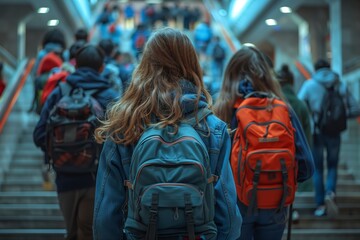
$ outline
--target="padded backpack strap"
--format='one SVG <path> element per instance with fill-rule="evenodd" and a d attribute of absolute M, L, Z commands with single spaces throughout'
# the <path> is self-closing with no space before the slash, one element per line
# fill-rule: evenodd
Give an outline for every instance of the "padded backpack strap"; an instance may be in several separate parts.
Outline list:
<path fill-rule="evenodd" d="M 60 82 L 59 85 L 61 92 L 61 93 L 63 96 L 68 95 L 70 95 L 71 89 L 72 91 L 72 87 L 69 83 L 65 82 Z"/>

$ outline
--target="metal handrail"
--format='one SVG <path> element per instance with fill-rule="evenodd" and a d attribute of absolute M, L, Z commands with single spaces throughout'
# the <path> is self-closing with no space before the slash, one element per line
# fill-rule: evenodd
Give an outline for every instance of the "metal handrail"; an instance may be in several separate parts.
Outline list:
<path fill-rule="evenodd" d="M 2 131 L 11 112 L 13 107 L 14 106 L 25 83 L 33 67 L 35 60 L 33 59 L 29 61 L 27 59 L 23 59 L 18 65 L 18 67 L 10 82 L 10 85 L 6 88 L 2 97 L 0 100 L 0 133 L 1 135 Z"/>
<path fill-rule="evenodd" d="M 5 47 L 0 46 L 0 57 L 1 55 L 11 67 L 16 68 L 17 64 L 17 61 L 15 57 L 8 52 L 9 51 L 4 48 Z"/>

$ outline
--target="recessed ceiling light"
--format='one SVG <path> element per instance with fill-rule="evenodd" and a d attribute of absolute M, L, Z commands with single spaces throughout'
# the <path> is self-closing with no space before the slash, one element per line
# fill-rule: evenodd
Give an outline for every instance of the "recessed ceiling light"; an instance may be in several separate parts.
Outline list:
<path fill-rule="evenodd" d="M 284 6 L 280 8 L 280 11 L 283 13 L 291 13 L 292 11 L 292 9 L 290 7 Z"/>
<path fill-rule="evenodd" d="M 39 8 L 37 12 L 40 14 L 44 14 L 49 12 L 49 8 L 45 7 L 40 7 L 42 8 Z"/>
<path fill-rule="evenodd" d="M 59 24 L 59 20 L 57 19 L 51 19 L 53 20 L 49 20 L 47 24 L 49 26 L 57 26 Z"/>
<path fill-rule="evenodd" d="M 277 25 L 277 21 L 274 19 L 266 19 L 265 22 L 267 25 L 272 26 Z"/>

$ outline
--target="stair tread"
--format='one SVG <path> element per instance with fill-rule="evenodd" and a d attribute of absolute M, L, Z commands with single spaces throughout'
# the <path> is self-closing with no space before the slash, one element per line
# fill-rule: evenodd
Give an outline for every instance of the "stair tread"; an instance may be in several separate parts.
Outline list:
<path fill-rule="evenodd" d="M 17 234 L 15 235 L 22 234 L 65 234 L 67 230 L 63 229 L 17 229 L 13 228 L 15 229 L 0 229 L 0 234 Z"/>
<path fill-rule="evenodd" d="M 54 191 L 12 191 L 14 192 L 9 191 L 7 192 L 0 192 L 0 197 L 7 197 L 5 196 L 14 197 L 51 197 L 56 197 L 57 195 L 58 194 Z"/>
<path fill-rule="evenodd" d="M 26 209 L 59 209 L 59 204 L 51 203 L 38 203 L 40 204 L 32 203 L 18 203 L 2 204 L 1 202 L 0 206 L 0 210 L 3 209 L 15 209 L 19 210 Z"/>

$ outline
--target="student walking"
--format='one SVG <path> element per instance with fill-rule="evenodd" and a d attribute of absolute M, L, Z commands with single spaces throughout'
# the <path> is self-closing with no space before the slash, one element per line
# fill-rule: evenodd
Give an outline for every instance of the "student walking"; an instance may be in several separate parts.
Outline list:
<path fill-rule="evenodd" d="M 301 182 L 311 177 L 314 169 L 312 156 L 300 124 L 294 112 L 284 103 L 280 87 L 274 78 L 262 52 L 254 47 L 244 46 L 232 56 L 225 70 L 222 88 L 214 109 L 215 113 L 230 126 L 233 131 L 233 142 L 231 158 L 231 163 L 238 196 L 238 205 L 243 219 L 240 240 L 263 240 L 267 239 L 278 240 L 282 238 L 288 212 L 288 206 L 293 202 L 296 189 L 297 181 Z"/>
<path fill-rule="evenodd" d="M 283 64 L 280 70 L 276 72 L 277 79 L 279 80 L 283 94 L 290 105 L 294 110 L 300 122 L 303 129 L 305 135 L 310 147 L 312 147 L 311 123 L 310 114 L 306 103 L 298 98 L 294 90 L 294 75 L 290 70 L 288 65 Z M 298 185 L 298 192 L 311 191 L 313 190 L 311 180 L 308 180 Z M 292 221 L 295 223 L 299 221 L 300 215 L 297 209 L 293 209 L 292 216 Z"/>
<path fill-rule="evenodd" d="M 236 193 L 229 162 L 230 150 L 230 141 L 226 124 L 211 113 L 211 97 L 204 87 L 201 70 L 195 50 L 189 38 L 182 32 L 167 27 L 154 33 L 147 42 L 140 63 L 134 72 L 132 80 L 122 99 L 111 108 L 104 123 L 96 132 L 97 141 L 105 143 L 100 159 L 97 178 L 94 217 L 94 239 L 124 239 L 125 235 L 127 239 L 237 239 L 240 234 L 241 218 L 236 205 Z"/>
<path fill-rule="evenodd" d="M 338 208 L 336 204 L 336 192 L 337 170 L 339 159 L 341 140 L 341 133 L 346 129 L 347 118 L 353 118 L 360 115 L 360 109 L 358 104 L 347 88 L 346 84 L 341 82 L 337 73 L 332 71 L 329 64 L 326 60 L 320 59 L 315 64 L 315 73 L 311 79 L 304 82 L 297 96 L 306 102 L 311 112 L 314 126 L 313 131 L 313 152 L 316 170 L 314 175 L 315 199 L 317 207 L 313 214 L 318 217 L 326 215 L 334 216 L 338 214 Z M 326 153 L 327 170 L 326 185 L 324 185 L 324 149 Z"/>
<path fill-rule="evenodd" d="M 56 174 L 55 180 L 60 208 L 64 217 L 68 240 L 83 239 L 92 239 L 92 229 L 93 213 L 95 186 L 95 180 L 98 156 L 100 146 L 93 140 L 93 132 L 97 122 L 96 118 L 101 116 L 109 103 L 117 98 L 118 94 L 113 90 L 107 80 L 103 79 L 99 73 L 103 69 L 104 56 L 101 50 L 92 45 L 88 45 L 78 50 L 76 57 L 76 71 L 68 76 L 65 85 L 61 84 L 54 89 L 45 102 L 39 121 L 36 126 L 33 135 L 35 144 L 45 152 L 47 163 L 51 162 Z"/>

